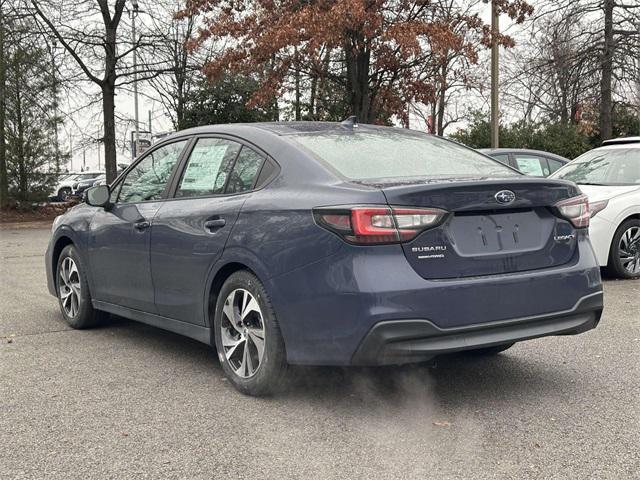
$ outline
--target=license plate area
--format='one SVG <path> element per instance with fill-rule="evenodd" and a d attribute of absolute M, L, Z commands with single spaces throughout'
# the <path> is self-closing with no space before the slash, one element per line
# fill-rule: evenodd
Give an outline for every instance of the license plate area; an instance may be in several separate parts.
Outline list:
<path fill-rule="evenodd" d="M 448 233 L 451 243 L 457 254 L 464 257 L 488 255 L 520 253 L 524 252 L 541 250 L 547 245 L 555 224 L 555 218 L 549 212 L 529 209 L 509 212 L 494 212 L 454 215 L 448 225 Z"/>

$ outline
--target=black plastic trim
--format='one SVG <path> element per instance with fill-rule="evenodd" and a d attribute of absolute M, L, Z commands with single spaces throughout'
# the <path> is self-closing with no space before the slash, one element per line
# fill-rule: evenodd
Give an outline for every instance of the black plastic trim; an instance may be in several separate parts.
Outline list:
<path fill-rule="evenodd" d="M 383 321 L 374 325 L 361 343 L 352 359 L 353 365 L 375 365 L 398 364 L 425 361 L 442 354 L 488 347 L 552 335 L 574 335 L 595 328 L 600 320 L 603 308 L 603 292 L 597 292 L 580 299 L 572 309 L 551 314 L 444 329 L 425 319 L 412 319 Z"/>
<path fill-rule="evenodd" d="M 211 345 L 211 331 L 208 327 L 185 322 L 122 306 L 106 302 L 96 300 L 92 300 L 92 304 L 95 309 L 107 312 L 169 331 L 191 338 L 208 345 Z"/>

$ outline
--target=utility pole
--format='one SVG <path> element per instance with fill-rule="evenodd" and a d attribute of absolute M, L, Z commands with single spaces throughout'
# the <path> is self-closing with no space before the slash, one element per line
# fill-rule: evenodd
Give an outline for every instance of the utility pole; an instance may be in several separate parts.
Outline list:
<path fill-rule="evenodd" d="M 499 148 L 499 107 L 498 102 L 499 74 L 499 49 L 498 45 L 499 23 L 498 7 L 495 0 L 492 0 L 492 22 L 491 20 L 492 33 L 491 42 L 492 46 L 491 51 L 491 148 Z"/>
<path fill-rule="evenodd" d="M 133 9 L 128 11 L 132 22 L 132 37 L 133 59 L 133 77 L 135 121 L 135 129 L 134 148 L 132 153 L 132 157 L 137 157 L 139 141 L 139 120 L 138 97 L 137 74 L 137 49 L 135 48 L 137 40 L 136 35 L 136 28 L 135 19 L 139 12 L 139 5 L 137 0 L 133 0 L 132 3 Z"/>
<path fill-rule="evenodd" d="M 50 53 L 52 81 L 52 90 L 53 102 L 54 120 L 53 124 L 54 130 L 54 162 L 55 173 L 59 175 L 60 169 L 60 153 L 58 131 L 58 100 L 57 83 L 55 57 L 55 49 L 57 44 L 56 39 L 52 39 L 51 46 L 49 47 Z"/>

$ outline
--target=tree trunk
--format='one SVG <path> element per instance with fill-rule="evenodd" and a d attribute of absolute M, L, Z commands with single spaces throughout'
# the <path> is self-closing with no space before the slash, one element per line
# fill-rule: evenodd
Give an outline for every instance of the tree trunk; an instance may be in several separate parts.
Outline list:
<path fill-rule="evenodd" d="M 115 127 L 115 103 L 114 105 L 115 96 L 114 87 L 105 83 L 102 88 L 102 94 L 104 129 L 104 135 L 103 139 L 104 143 L 106 179 L 108 184 L 115 180 L 117 172 L 116 140 Z"/>
<path fill-rule="evenodd" d="M 295 92 L 295 101 L 294 106 L 295 118 L 296 122 L 301 120 L 301 101 L 300 78 L 299 60 L 297 48 L 294 48 L 294 70 Z"/>
<path fill-rule="evenodd" d="M 616 0 L 604 0 L 604 44 L 601 63 L 602 67 L 602 74 L 600 86 L 600 139 L 604 140 L 612 138 L 612 85 L 613 63 L 614 46 L 613 29 L 613 11 Z"/>
<path fill-rule="evenodd" d="M 347 74 L 347 88 L 353 115 L 354 115 L 361 121 L 365 123 L 372 123 L 375 119 L 375 113 L 371 107 L 370 102 L 371 95 L 369 83 L 370 49 L 366 46 L 361 34 L 355 33 L 345 47 L 345 58 Z"/>
<path fill-rule="evenodd" d="M 445 56 L 441 70 L 441 82 L 439 96 L 438 100 L 437 115 L 437 136 L 443 136 L 444 126 L 444 117 L 446 104 L 447 78 L 447 60 Z"/>
<path fill-rule="evenodd" d="M 109 184 L 114 181 L 117 175 L 116 133 L 115 132 L 115 98 L 116 66 L 116 29 L 110 26 L 106 27 L 105 50 L 105 75 L 101 85 L 103 105 L 104 129 L 104 135 L 103 139 L 104 143 L 106 180 Z"/>
<path fill-rule="evenodd" d="M 8 180 L 6 160 L 6 140 L 5 129 L 6 101 L 6 69 L 5 44 L 4 35 L 5 33 L 4 14 L 0 11 L 0 209 L 4 209 L 8 207 L 9 202 L 8 193 Z"/>
<path fill-rule="evenodd" d="M 15 93 L 14 112 L 17 134 L 17 143 L 15 151 L 18 168 L 18 197 L 22 200 L 27 200 L 28 188 L 25 153 L 24 149 L 25 145 L 24 125 L 22 113 L 22 87 L 20 71 L 21 65 L 15 66 Z"/>
<path fill-rule="evenodd" d="M 309 109 L 308 107 L 309 118 L 313 120 L 317 120 L 315 113 L 316 109 L 316 100 L 318 80 L 318 76 L 314 73 L 311 79 L 310 92 Z"/>

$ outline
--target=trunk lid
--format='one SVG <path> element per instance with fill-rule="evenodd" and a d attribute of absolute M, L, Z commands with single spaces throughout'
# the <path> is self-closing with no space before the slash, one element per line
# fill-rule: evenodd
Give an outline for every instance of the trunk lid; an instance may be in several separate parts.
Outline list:
<path fill-rule="evenodd" d="M 398 184 L 390 183 L 377 184 L 391 206 L 435 207 L 451 212 L 441 226 L 423 232 L 410 242 L 402 244 L 406 258 L 419 275 L 428 279 L 441 279 L 510 273 L 556 266 L 569 262 L 576 252 L 577 240 L 576 230 L 570 222 L 557 216 L 551 207 L 561 200 L 581 195 L 574 183 L 558 180 L 519 177 L 517 178 L 469 180 L 444 180 Z"/>

